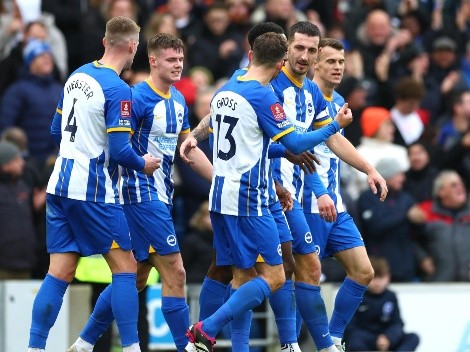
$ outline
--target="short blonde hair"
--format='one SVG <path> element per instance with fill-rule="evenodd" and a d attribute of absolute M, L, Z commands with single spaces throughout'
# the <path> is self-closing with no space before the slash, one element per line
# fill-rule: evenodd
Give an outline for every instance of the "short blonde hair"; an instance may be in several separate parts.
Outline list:
<path fill-rule="evenodd" d="M 122 16 L 117 16 L 112 18 L 107 22 L 105 36 L 107 43 L 110 47 L 119 47 L 133 39 L 140 33 L 140 27 L 130 18 Z"/>

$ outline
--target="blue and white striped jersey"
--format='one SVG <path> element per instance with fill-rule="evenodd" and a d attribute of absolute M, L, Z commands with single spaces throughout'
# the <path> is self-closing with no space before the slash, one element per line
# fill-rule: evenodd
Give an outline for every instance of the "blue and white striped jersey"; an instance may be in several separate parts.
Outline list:
<path fill-rule="evenodd" d="M 314 150 L 315 155 L 320 159 L 321 163 L 320 165 L 316 165 L 317 173 L 335 204 L 338 213 L 345 211 L 340 192 L 340 177 L 339 168 L 340 160 L 327 146 L 324 141 L 315 147 Z M 305 185 L 304 192 L 303 207 L 306 212 L 319 213 L 317 200 L 311 188 L 307 185 Z M 339 110 L 345 103 L 344 98 L 335 91 L 331 97 L 324 97 L 327 102 L 329 116 L 335 116 Z M 324 119 L 317 119 L 314 123 L 314 128 L 318 129 L 331 122 L 332 118 L 328 117 Z M 339 133 L 344 133 L 343 129 Z"/>
<path fill-rule="evenodd" d="M 294 130 L 293 125 L 287 119 L 278 99 L 269 86 L 264 86 L 254 80 L 245 80 L 242 75 L 236 79 L 232 79 L 217 91 L 211 102 L 211 126 L 213 133 L 213 179 L 209 197 L 211 211 L 229 215 L 244 216 L 259 216 L 268 214 L 268 195 L 267 188 L 272 179 L 268 174 L 266 165 L 268 148 L 271 138 L 275 141 Z"/>
<path fill-rule="evenodd" d="M 131 131 L 131 92 L 129 87 L 112 68 L 102 65 L 96 61 L 82 66 L 72 73 L 65 84 L 62 95 L 57 107 L 54 121 L 61 124 L 60 128 L 62 135 L 59 154 L 47 186 L 48 193 L 72 199 L 96 202 L 119 203 L 117 185 L 119 172 L 117 163 L 109 159 L 108 133 L 115 131 Z"/>
<path fill-rule="evenodd" d="M 320 90 L 316 84 L 310 80 L 306 79 L 301 83 L 295 80 L 284 67 L 282 71 L 271 83 L 272 87 L 282 103 L 285 112 L 288 118 L 294 126 L 297 133 L 304 133 L 312 130 L 314 119 L 321 121 L 329 116 L 326 105 Z M 301 201 L 303 186 L 303 174 L 299 166 L 293 164 L 284 158 L 279 158 L 276 162 L 274 173 L 274 178 L 280 181 L 284 187 L 286 187 L 294 199 Z"/>
<path fill-rule="evenodd" d="M 132 87 L 132 128 L 133 132 L 131 140 L 133 148 L 138 155 L 142 156 L 148 153 L 161 160 L 161 167 L 154 171 L 153 175 L 149 176 L 131 169 L 123 168 L 122 173 L 122 199 L 125 204 L 139 203 L 145 201 L 159 200 L 167 204 L 172 204 L 173 193 L 174 189 L 173 184 L 174 157 L 180 133 L 189 133 L 188 110 L 183 96 L 177 89 L 172 86 L 169 94 L 165 94 L 157 89 L 149 79 Z"/>

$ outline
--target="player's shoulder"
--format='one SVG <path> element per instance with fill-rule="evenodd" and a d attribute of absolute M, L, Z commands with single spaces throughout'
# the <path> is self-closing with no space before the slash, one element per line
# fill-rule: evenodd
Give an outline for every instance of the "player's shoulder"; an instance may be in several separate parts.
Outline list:
<path fill-rule="evenodd" d="M 335 89 L 333 92 L 333 102 L 341 106 L 344 105 L 345 101 L 342 95 L 340 95 Z"/>
<path fill-rule="evenodd" d="M 185 99 L 183 95 L 176 87 L 172 86 L 171 85 L 170 91 L 172 98 L 179 103 L 183 105 L 186 105 Z"/>

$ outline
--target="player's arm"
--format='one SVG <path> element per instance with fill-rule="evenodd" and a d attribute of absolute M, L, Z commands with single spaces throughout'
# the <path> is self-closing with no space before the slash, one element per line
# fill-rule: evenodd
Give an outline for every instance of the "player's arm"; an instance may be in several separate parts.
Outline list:
<path fill-rule="evenodd" d="M 108 132 L 110 158 L 122 166 L 128 168 L 143 172 L 148 175 L 152 175 L 154 171 L 160 167 L 160 159 L 152 157 L 151 155 L 147 154 L 142 157 L 138 156 L 132 148 L 129 142 L 129 131 L 114 131 L 112 132 Z"/>
<path fill-rule="evenodd" d="M 195 129 L 191 131 L 180 146 L 179 149 L 180 155 L 183 161 L 190 164 L 194 161 L 187 157 L 192 149 L 196 148 L 198 142 L 204 140 L 208 138 L 210 133 L 210 113 L 203 118 Z"/>
<path fill-rule="evenodd" d="M 368 183 L 373 193 L 377 195 L 377 184 L 380 188 L 381 191 L 380 198 L 383 202 L 387 195 L 388 191 L 385 180 L 383 178 L 372 165 L 367 162 L 359 153 L 349 140 L 339 133 L 330 137 L 326 142 L 327 146 L 342 160 L 356 169 L 366 174 L 368 179 Z"/>
<path fill-rule="evenodd" d="M 317 203 L 319 211 L 320 216 L 328 222 L 335 222 L 337 217 L 336 209 L 333 201 L 329 195 L 327 190 L 320 178 L 317 172 L 305 176 L 304 180 L 305 184 L 311 188 L 317 199 Z"/>
<path fill-rule="evenodd" d="M 210 182 L 212 181 L 212 165 L 211 163 L 203 151 L 196 147 L 188 150 L 188 152 L 186 155 L 191 162 L 190 165 L 193 170 L 199 175 L 205 179 Z M 189 130 L 185 131 L 182 131 L 178 137 L 177 149 L 179 149 L 181 146 L 187 139 L 190 135 Z"/>
<path fill-rule="evenodd" d="M 50 133 L 52 138 L 58 147 L 59 146 L 60 146 L 62 134 L 61 135 L 62 130 L 61 126 L 62 116 L 62 98 L 60 102 L 56 109 L 51 126 Z"/>
<path fill-rule="evenodd" d="M 311 152 L 307 151 L 297 155 L 287 150 L 282 144 L 276 143 L 270 143 L 268 151 L 268 158 L 271 159 L 284 157 L 285 158 L 292 163 L 300 166 L 301 169 L 307 174 L 312 173 L 316 171 L 315 163 L 320 164 L 320 160 Z"/>

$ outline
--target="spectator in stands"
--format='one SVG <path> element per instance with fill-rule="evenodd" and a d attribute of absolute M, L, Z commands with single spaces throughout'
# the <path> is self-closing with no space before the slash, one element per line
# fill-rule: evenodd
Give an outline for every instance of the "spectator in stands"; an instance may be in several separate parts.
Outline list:
<path fill-rule="evenodd" d="M 230 20 L 227 8 L 222 4 L 215 3 L 206 10 L 204 17 L 204 28 L 202 34 L 197 38 L 193 44 L 189 44 L 188 51 L 188 62 L 190 67 L 199 66 L 205 67 L 212 71 L 215 80 L 224 77 L 230 77 L 235 70 L 239 68 L 239 64 L 244 54 L 243 42 L 244 34 L 233 29 L 230 24 Z"/>
<path fill-rule="evenodd" d="M 27 24 L 24 29 L 22 41 L 17 43 L 6 57 L 0 61 L 0 98 L 8 86 L 9 86 L 21 77 L 27 70 L 24 65 L 23 58 L 23 54 L 24 48 L 30 39 L 36 39 L 46 41 L 48 36 L 47 29 L 43 22 L 38 21 L 34 21 Z M 60 71 L 54 61 L 54 68 L 53 75 L 57 80 L 61 79 Z"/>
<path fill-rule="evenodd" d="M 180 34 L 181 38 L 188 46 L 192 45 L 201 34 L 203 29 L 203 24 L 200 18 L 195 14 L 193 1 L 189 0 L 168 0 L 167 5 L 168 12 L 174 17 L 176 26 Z"/>
<path fill-rule="evenodd" d="M 0 132 L 6 128 L 15 125 L 22 128 L 27 133 L 31 155 L 37 158 L 40 162 L 44 162 L 49 157 L 56 154 L 57 149 L 50 135 L 50 128 L 55 109 L 62 92 L 62 83 L 53 78 L 54 61 L 50 47 L 47 43 L 37 40 L 30 40 L 26 46 L 23 53 L 24 63 L 29 72 L 26 76 L 16 82 L 7 89 L 0 104 Z"/>
<path fill-rule="evenodd" d="M 393 291 L 389 289 L 389 285 L 391 277 L 389 266 L 385 258 L 377 257 L 370 257 L 371 264 L 375 272 L 374 278 L 369 285 L 362 302 L 350 324 L 348 325 L 345 338 L 347 350 L 352 352 L 357 351 L 415 351 L 420 341 L 419 336 L 415 333 L 406 333 L 404 330 L 404 323 L 401 317 L 397 295 Z"/>
<path fill-rule="evenodd" d="M 425 112 L 419 109 L 425 90 L 424 85 L 411 77 L 400 78 L 395 86 L 395 103 L 390 112 L 390 116 L 396 128 L 395 132 L 394 143 L 405 146 L 417 141 L 422 135 L 425 129 L 425 125 L 429 120 L 429 115 Z"/>
<path fill-rule="evenodd" d="M 467 190 L 461 178 L 457 172 L 449 170 L 444 170 L 439 173 L 435 179 L 433 186 L 433 199 L 419 204 L 419 209 L 423 212 L 425 217 L 419 215 L 411 220 L 422 225 L 422 232 L 424 247 L 424 254 L 421 267 L 425 272 L 427 281 L 470 281 L 470 204 Z"/>
<path fill-rule="evenodd" d="M 263 22 L 274 22 L 283 28 L 286 33 L 288 28 L 293 24 L 300 21 L 306 21 L 307 19 L 303 12 L 296 9 L 292 0 L 268 0 L 257 6 L 251 17 L 251 23 L 255 24 Z"/>
<path fill-rule="evenodd" d="M 417 203 L 432 199 L 432 187 L 434 180 L 438 173 L 438 169 L 431 164 L 430 155 L 425 144 L 418 142 L 414 142 L 408 146 L 407 150 L 408 152 L 408 157 L 410 164 L 410 169 L 405 174 L 405 178 L 406 178 L 403 189 L 407 192 L 412 195 Z"/>
<path fill-rule="evenodd" d="M 357 148 L 358 152 L 367 159 L 370 164 L 375 167 L 380 159 L 385 155 L 394 158 L 399 162 L 401 171 L 406 171 L 409 167 L 407 156 L 406 148 L 402 146 L 393 143 L 395 127 L 390 118 L 390 112 L 384 108 L 375 106 L 364 109 L 361 115 L 360 120 L 362 135 L 361 142 Z M 359 193 L 368 188 L 367 179 L 363 173 L 353 170 L 348 180 L 346 180 L 346 189 L 353 199 L 357 199 Z"/>
<path fill-rule="evenodd" d="M 410 282 L 416 279 L 415 243 L 411 231 L 411 224 L 407 219 L 418 210 L 413 197 L 403 190 L 403 184 L 405 179 L 404 172 L 399 162 L 394 158 L 389 156 L 382 159 L 377 163 L 376 168 L 386 181 L 388 189 L 388 195 L 383 203 L 379 198 L 369 190 L 362 193 L 358 200 L 358 213 L 361 221 L 363 237 L 367 251 L 371 255 L 382 256 L 390 263 L 392 282 Z"/>
<path fill-rule="evenodd" d="M 36 235 L 33 222 L 34 205 L 37 204 L 34 200 L 33 188 L 24 181 L 22 177 L 24 168 L 24 161 L 21 155 L 21 151 L 14 144 L 7 142 L 0 142 L 0 219 L 0 264 L 0 280 L 13 279 L 27 279 L 31 278 L 31 271 L 36 262 Z"/>

